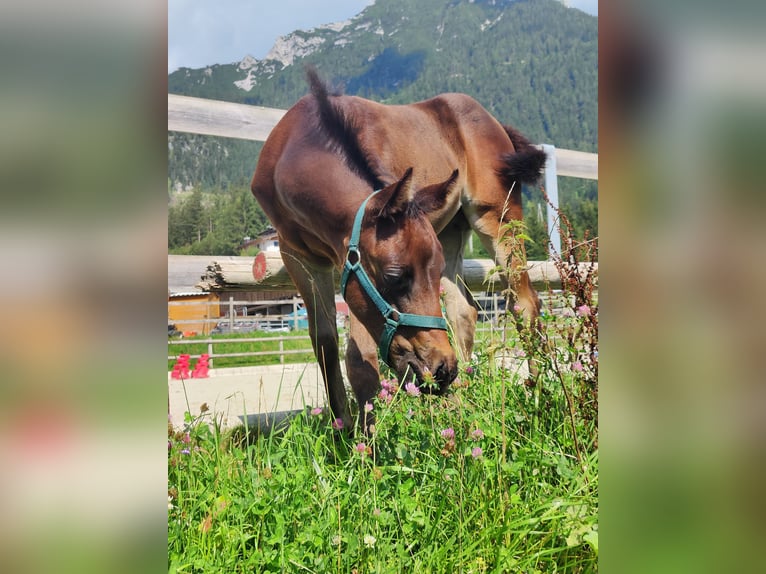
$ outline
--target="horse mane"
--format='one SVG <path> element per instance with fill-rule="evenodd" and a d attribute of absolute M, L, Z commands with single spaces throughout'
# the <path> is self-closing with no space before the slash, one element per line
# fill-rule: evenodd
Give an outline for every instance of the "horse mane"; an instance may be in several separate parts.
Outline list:
<path fill-rule="evenodd" d="M 374 189 L 381 189 L 384 185 L 372 167 L 367 153 L 360 143 L 359 133 L 362 128 L 353 115 L 349 115 L 336 99 L 343 94 L 339 89 L 330 90 L 328 85 L 320 78 L 315 66 L 306 66 L 305 70 L 311 93 L 316 101 L 319 110 L 318 127 L 328 139 L 330 146 L 344 156 L 350 169 L 369 182 Z"/>
<path fill-rule="evenodd" d="M 507 189 L 510 188 L 514 181 L 530 184 L 537 184 L 546 161 L 546 155 L 544 151 L 536 147 L 523 135 L 512 127 L 503 125 L 503 128 L 510 139 L 515 149 L 514 153 L 504 154 L 501 159 L 503 164 L 497 171 Z"/>

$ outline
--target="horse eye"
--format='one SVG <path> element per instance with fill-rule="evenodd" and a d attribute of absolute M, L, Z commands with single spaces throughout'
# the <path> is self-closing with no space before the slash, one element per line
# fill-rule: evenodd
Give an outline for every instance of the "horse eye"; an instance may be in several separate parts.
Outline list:
<path fill-rule="evenodd" d="M 406 269 L 400 268 L 388 269 L 384 274 L 383 279 L 384 284 L 383 289 L 387 292 L 398 292 L 408 288 L 410 279 L 410 274 Z"/>

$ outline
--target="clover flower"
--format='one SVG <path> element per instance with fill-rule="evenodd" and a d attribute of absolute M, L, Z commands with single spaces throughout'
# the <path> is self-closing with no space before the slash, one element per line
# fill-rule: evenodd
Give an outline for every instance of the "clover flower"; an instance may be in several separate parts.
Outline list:
<path fill-rule="evenodd" d="M 484 432 L 480 429 L 478 428 L 473 430 L 470 434 L 470 438 L 473 440 L 480 440 L 485 437 L 484 436 Z"/>
<path fill-rule="evenodd" d="M 405 390 L 408 395 L 413 397 L 417 397 L 421 395 L 421 391 L 420 390 L 413 382 L 410 382 L 405 385 Z"/>
<path fill-rule="evenodd" d="M 422 375 L 422 379 L 424 386 L 429 387 L 436 386 L 436 382 L 433 374 L 427 367 L 423 369 Z"/>
<path fill-rule="evenodd" d="M 397 388 L 397 383 L 396 379 L 387 380 L 386 379 L 381 380 L 381 385 L 382 389 L 390 393 L 394 393 Z"/>
<path fill-rule="evenodd" d="M 475 459 L 481 457 L 483 453 L 482 448 L 477 446 L 478 447 L 474 447 L 471 451 L 471 456 Z"/>
<path fill-rule="evenodd" d="M 445 443 L 443 447 L 440 452 L 443 456 L 448 457 L 456 451 L 455 433 L 454 429 L 450 427 L 443 429 L 440 433 L 441 437 L 445 439 Z"/>
<path fill-rule="evenodd" d="M 591 310 L 589 306 L 587 305 L 582 305 L 576 308 L 577 315 L 578 315 L 582 317 L 586 317 L 591 315 Z"/>
<path fill-rule="evenodd" d="M 344 428 L 344 424 L 341 418 L 336 418 L 332 423 L 332 428 L 336 430 L 340 430 Z"/>
<path fill-rule="evenodd" d="M 310 410 L 310 414 L 313 416 L 318 416 L 322 414 L 322 408 L 320 407 L 315 407 Z"/>

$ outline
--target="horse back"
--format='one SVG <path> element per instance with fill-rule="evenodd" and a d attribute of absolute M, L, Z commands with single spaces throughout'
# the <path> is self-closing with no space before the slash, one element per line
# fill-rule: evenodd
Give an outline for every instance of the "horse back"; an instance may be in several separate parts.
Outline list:
<path fill-rule="evenodd" d="M 420 102 L 404 105 L 385 105 L 351 96 L 338 97 L 339 103 L 365 127 L 359 133 L 361 147 L 369 152 L 368 158 L 373 170 L 385 184 L 396 181 L 407 168 L 414 167 L 413 177 L 420 187 L 445 180 L 456 168 L 459 172 L 458 183 L 452 187 L 448 200 L 440 211 L 429 215 L 437 233 L 449 222 L 461 206 L 502 204 L 507 199 L 507 190 L 512 186 L 516 170 L 507 170 L 507 159 L 513 156 L 528 143 L 520 134 L 503 125 L 472 97 L 457 93 L 446 93 Z"/>
<path fill-rule="evenodd" d="M 251 185 L 252 192 L 280 236 L 280 244 L 304 255 L 306 260 L 311 260 L 318 264 L 337 264 L 345 229 L 350 226 L 356 204 L 369 192 L 369 185 L 357 174 L 350 170 L 344 158 L 323 136 L 317 125 L 317 104 L 311 96 L 305 96 L 290 108 L 270 134 L 261 151 Z"/>

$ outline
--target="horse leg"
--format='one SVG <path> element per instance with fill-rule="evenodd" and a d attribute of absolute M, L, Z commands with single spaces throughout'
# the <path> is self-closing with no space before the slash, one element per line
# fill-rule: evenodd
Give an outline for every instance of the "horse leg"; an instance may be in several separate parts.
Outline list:
<path fill-rule="evenodd" d="M 475 209 L 469 223 L 476 232 L 484 246 L 494 258 L 495 262 L 506 270 L 503 274 L 503 283 L 511 288 L 511 297 L 515 303 L 514 314 L 523 318 L 525 324 L 535 326 L 540 312 L 540 301 L 537 293 L 531 284 L 526 269 L 526 256 L 523 240 L 517 235 L 521 230 L 516 228 L 516 224 L 523 221 L 521 202 L 521 185 L 517 181 L 509 191 L 502 191 L 502 188 L 497 189 L 491 194 L 485 192 L 488 197 L 502 197 L 504 201 L 489 209 L 484 208 L 479 216 Z"/>
<path fill-rule="evenodd" d="M 467 237 L 472 231 L 461 211 L 450 222 L 439 235 L 445 258 L 445 267 L 441 281 L 444 296 L 445 312 L 453 332 L 457 352 L 460 360 L 465 361 L 469 360 L 473 349 L 475 330 L 478 314 L 477 310 L 468 299 L 473 300 L 462 281 L 463 267 L 463 255 Z"/>
<path fill-rule="evenodd" d="M 512 267 L 512 289 L 516 303 L 513 310 L 515 314 L 521 313 L 521 316 L 526 319 L 525 324 L 531 328 L 536 330 L 540 325 L 538 320 L 541 308 L 541 304 L 538 293 L 533 287 L 529 278 L 528 271 L 519 269 L 521 262 L 519 262 L 514 270 Z"/>
<path fill-rule="evenodd" d="M 295 255 L 282 246 L 282 258 L 287 270 L 303 299 L 306 308 L 310 336 L 315 355 L 324 379 L 327 396 L 334 417 L 342 420 L 345 428 L 351 428 L 353 423 L 349 408 L 339 360 L 339 346 L 334 295 L 335 287 L 332 268 L 320 269 L 309 267 Z"/>
<path fill-rule="evenodd" d="M 359 409 L 359 423 L 364 433 L 368 434 L 375 420 L 373 412 L 366 412 L 365 404 L 372 401 L 380 387 L 380 375 L 378 365 L 377 344 L 367 330 L 351 312 L 350 315 L 349 340 L 346 355 L 346 364 L 347 374 L 356 398 Z"/>
<path fill-rule="evenodd" d="M 478 314 L 475 306 L 471 304 L 473 298 L 466 288 L 462 278 L 463 270 L 463 253 L 468 235 L 472 231 L 462 211 L 459 211 L 439 234 L 445 263 L 441 281 L 442 293 L 444 297 L 444 309 L 453 334 L 458 357 L 462 362 L 470 359 L 473 348 L 473 342 Z"/>
<path fill-rule="evenodd" d="M 530 381 L 535 382 L 539 376 L 537 366 L 532 358 L 534 346 L 540 342 L 539 331 L 539 319 L 541 304 L 537 291 L 533 288 L 526 269 L 526 257 L 523 240 L 516 236 L 515 222 L 523 221 L 521 206 L 521 187 L 518 183 L 507 192 L 503 192 L 505 202 L 485 211 L 481 216 L 472 218 L 471 225 L 478 235 L 482 243 L 493 256 L 497 264 L 503 266 L 507 271 L 502 276 L 505 287 L 510 287 L 510 297 L 514 315 L 521 320 L 517 322 L 522 336 L 525 330 L 531 335 L 525 338 L 524 346 L 529 360 Z"/>
<path fill-rule="evenodd" d="M 467 300 L 461 289 L 457 284 L 446 277 L 442 277 L 441 281 L 444 297 L 445 312 L 450 325 L 453 331 L 456 350 L 460 361 L 466 362 L 470 359 L 473 348 L 476 324 L 478 317 L 478 311 Z"/>
<path fill-rule="evenodd" d="M 529 372 L 529 377 L 525 383 L 529 386 L 535 386 L 539 376 L 539 371 L 535 351 L 540 352 L 541 337 L 539 319 L 541 304 L 537 291 L 533 288 L 527 272 L 520 269 L 520 262 L 516 269 L 512 268 L 512 293 L 515 299 L 513 310 L 514 316 L 520 317 L 521 321 L 517 323 L 524 351 L 526 355 Z"/>

